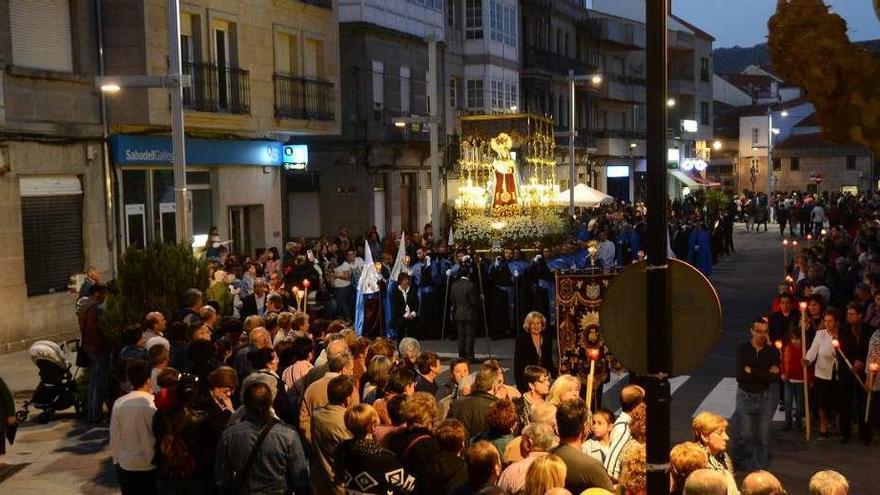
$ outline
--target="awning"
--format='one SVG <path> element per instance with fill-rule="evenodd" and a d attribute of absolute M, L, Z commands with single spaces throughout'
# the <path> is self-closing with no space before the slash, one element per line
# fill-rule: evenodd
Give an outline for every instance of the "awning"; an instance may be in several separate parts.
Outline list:
<path fill-rule="evenodd" d="M 697 182 L 693 177 L 686 173 L 676 169 L 667 170 L 670 174 L 681 182 L 686 186 L 691 188 L 700 187 L 700 183 Z"/>
<path fill-rule="evenodd" d="M 694 180 L 702 186 L 705 187 L 717 187 L 722 186 L 720 182 L 713 180 L 709 178 L 704 178 L 700 176 L 691 176 L 693 180 Z"/>

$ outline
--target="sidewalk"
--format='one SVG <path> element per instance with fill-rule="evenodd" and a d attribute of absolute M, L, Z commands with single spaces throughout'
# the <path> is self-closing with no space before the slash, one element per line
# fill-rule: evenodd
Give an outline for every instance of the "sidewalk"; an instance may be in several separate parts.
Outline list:
<path fill-rule="evenodd" d="M 108 428 L 92 428 L 76 421 L 73 416 L 73 409 L 61 413 L 50 423 L 42 425 L 35 421 L 38 411 L 32 408 L 30 418 L 20 426 L 15 444 L 7 447 L 7 453 L 0 463 L 0 493 L 63 495 L 85 493 L 94 494 L 117 493 L 115 474 L 107 447 L 109 440 Z M 39 380 L 37 369 L 31 362 L 27 350 L 3 355 L 0 359 L 0 374 L 12 390 L 18 407 L 30 397 Z"/>

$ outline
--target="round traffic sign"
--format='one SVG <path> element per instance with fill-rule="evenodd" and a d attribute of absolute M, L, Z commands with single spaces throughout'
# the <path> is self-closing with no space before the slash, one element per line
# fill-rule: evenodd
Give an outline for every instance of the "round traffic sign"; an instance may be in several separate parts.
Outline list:
<path fill-rule="evenodd" d="M 670 374 L 675 375 L 687 373 L 697 367 L 712 350 L 720 337 L 722 316 L 719 298 L 710 281 L 694 267 L 680 260 L 670 259 L 668 274 L 670 314 Z M 648 340 L 646 333 L 647 292 L 646 287 L 646 265 L 643 261 L 629 266 L 613 279 L 605 294 L 600 313 L 605 343 L 618 360 L 626 367 L 638 373 L 647 373 L 647 356 Z"/>

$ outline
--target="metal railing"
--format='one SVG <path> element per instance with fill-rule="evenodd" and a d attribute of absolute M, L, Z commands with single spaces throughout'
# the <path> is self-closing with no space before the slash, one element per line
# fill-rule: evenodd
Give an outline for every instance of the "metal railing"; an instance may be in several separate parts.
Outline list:
<path fill-rule="evenodd" d="M 192 86 L 183 90 L 183 104 L 188 109 L 207 112 L 224 112 L 238 114 L 246 114 L 250 112 L 249 91 L 249 71 L 237 67 L 221 66 L 209 63 L 184 62 L 182 65 L 184 74 L 192 76 Z"/>
<path fill-rule="evenodd" d="M 312 120 L 331 121 L 335 120 L 335 86 L 333 82 L 322 80 L 293 76 L 289 74 L 276 73 L 273 77 L 275 90 L 275 115 L 279 118 L 306 119 Z"/>

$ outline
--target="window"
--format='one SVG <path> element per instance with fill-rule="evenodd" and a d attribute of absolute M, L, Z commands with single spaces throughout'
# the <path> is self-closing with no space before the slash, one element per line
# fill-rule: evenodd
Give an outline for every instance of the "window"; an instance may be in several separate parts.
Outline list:
<path fill-rule="evenodd" d="M 482 0 L 465 0 L 465 12 L 466 16 L 465 23 L 466 39 L 483 39 L 482 3 Z"/>
<path fill-rule="evenodd" d="M 493 78 L 490 82 L 491 86 L 491 109 L 493 112 L 502 111 L 505 109 L 504 102 L 504 82 Z"/>
<path fill-rule="evenodd" d="M 518 100 L 518 85 L 515 81 L 513 82 L 507 82 L 505 86 L 506 90 L 506 99 L 505 104 L 506 108 L 512 110 L 519 107 Z"/>
<path fill-rule="evenodd" d="M 513 47 L 517 47 L 517 13 L 515 5 L 513 6 L 504 6 L 505 30 L 504 43 Z"/>
<path fill-rule="evenodd" d="M 436 10 L 443 10 L 443 0 L 408 0 L 409 2 L 429 8 Z"/>
<path fill-rule="evenodd" d="M 236 67 L 236 24 L 222 20 L 214 19 L 211 24 L 212 32 L 213 60 L 217 67 L 217 100 L 220 110 L 230 110 L 239 89 L 237 86 L 238 74 L 229 69 Z"/>
<path fill-rule="evenodd" d="M 380 61 L 372 60 L 372 88 L 374 108 L 377 109 L 382 109 L 384 105 L 384 63 Z"/>
<path fill-rule="evenodd" d="M 299 75 L 299 70 L 298 55 L 299 51 L 298 44 L 298 36 L 294 34 L 278 32 L 276 33 L 275 54 L 275 58 L 276 72 L 294 75 Z"/>
<path fill-rule="evenodd" d="M 700 58 L 700 77 L 701 81 L 705 82 L 709 82 L 709 59 L 704 57 Z"/>
<path fill-rule="evenodd" d="M 471 109 L 482 109 L 484 106 L 484 85 L 482 79 L 472 79 L 466 81 L 467 103 L 467 107 Z"/>
<path fill-rule="evenodd" d="M 782 167 L 781 159 L 779 158 L 773 158 L 772 163 L 773 164 L 772 169 L 774 171 L 781 171 Z"/>
<path fill-rule="evenodd" d="M 458 107 L 457 100 L 457 96 L 456 92 L 457 90 L 457 82 L 455 77 L 451 77 L 449 80 L 449 107 L 454 109 Z"/>
<path fill-rule="evenodd" d="M 758 144 L 759 134 L 759 129 L 757 128 L 752 128 L 752 144 L 753 146 Z"/>
<path fill-rule="evenodd" d="M 83 199 L 81 184 L 76 176 L 56 176 L 51 178 L 35 177 L 22 178 L 20 182 L 21 200 L 21 213 L 25 282 L 28 296 L 33 296 L 66 291 L 70 275 L 82 271 L 84 262 L 82 209 Z"/>
<path fill-rule="evenodd" d="M 702 125 L 710 125 L 710 110 L 708 102 L 700 102 L 700 121 Z"/>
<path fill-rule="evenodd" d="M 321 40 L 307 38 L 304 43 L 303 62 L 303 73 L 305 77 L 319 79 L 325 76 L 324 42 Z"/>
<path fill-rule="evenodd" d="M 852 155 L 848 155 L 847 157 L 846 155 L 846 170 L 855 170 L 856 168 L 856 156 Z"/>
<path fill-rule="evenodd" d="M 457 16 L 457 0 L 447 0 L 447 24 L 452 27 L 458 27 Z"/>
<path fill-rule="evenodd" d="M 496 0 L 491 0 L 490 6 L 491 36 L 492 41 L 504 42 L 504 9 L 500 2 Z"/>
<path fill-rule="evenodd" d="M 411 109 L 410 104 L 410 68 L 403 66 L 400 69 L 400 110 L 402 115 L 406 115 L 409 114 Z"/>
<path fill-rule="evenodd" d="M 17 66 L 38 69 L 66 72 L 74 72 L 71 37 L 71 7 L 68 0 L 10 0 L 8 11 L 12 50 L 12 63 Z"/>
<path fill-rule="evenodd" d="M 799 158 L 797 157 L 794 157 L 790 158 L 790 170 L 793 171 L 797 171 L 800 169 Z"/>

